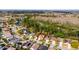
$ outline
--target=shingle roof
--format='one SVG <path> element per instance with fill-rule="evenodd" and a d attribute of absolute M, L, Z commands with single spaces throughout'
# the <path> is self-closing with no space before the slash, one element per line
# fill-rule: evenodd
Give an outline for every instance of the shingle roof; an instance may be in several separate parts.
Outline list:
<path fill-rule="evenodd" d="M 36 50 L 48 50 L 48 47 L 43 45 L 42 45 Z"/>

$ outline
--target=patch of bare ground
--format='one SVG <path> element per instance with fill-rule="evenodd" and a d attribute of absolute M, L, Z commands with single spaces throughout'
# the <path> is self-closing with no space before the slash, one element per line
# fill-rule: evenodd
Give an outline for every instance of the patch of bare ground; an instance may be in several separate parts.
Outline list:
<path fill-rule="evenodd" d="M 74 14 L 64 14 L 66 15 L 62 14 L 55 14 L 57 15 L 49 16 L 45 16 L 41 15 L 43 16 L 38 16 L 32 17 L 33 19 L 46 21 L 54 22 L 64 24 L 68 24 L 79 25 L 79 16 Z"/>

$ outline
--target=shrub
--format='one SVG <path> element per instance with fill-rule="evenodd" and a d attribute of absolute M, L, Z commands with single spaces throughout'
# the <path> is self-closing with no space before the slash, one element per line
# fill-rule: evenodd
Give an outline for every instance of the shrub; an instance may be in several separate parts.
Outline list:
<path fill-rule="evenodd" d="M 76 48 L 77 49 L 79 45 L 78 41 L 73 41 L 71 44 L 72 48 Z"/>

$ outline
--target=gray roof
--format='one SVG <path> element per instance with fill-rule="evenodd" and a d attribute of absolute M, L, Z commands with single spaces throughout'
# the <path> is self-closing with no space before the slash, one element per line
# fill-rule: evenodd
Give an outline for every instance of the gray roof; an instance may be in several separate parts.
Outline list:
<path fill-rule="evenodd" d="M 48 50 L 48 47 L 43 45 L 42 45 L 36 50 Z"/>

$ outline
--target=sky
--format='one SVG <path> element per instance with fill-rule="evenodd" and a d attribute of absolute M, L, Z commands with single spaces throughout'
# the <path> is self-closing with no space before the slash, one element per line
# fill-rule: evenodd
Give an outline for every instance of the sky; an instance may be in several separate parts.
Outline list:
<path fill-rule="evenodd" d="M 0 9 L 79 9 L 79 5 L 78 7 L 79 3 L 79 0 L 0 0 Z"/>

